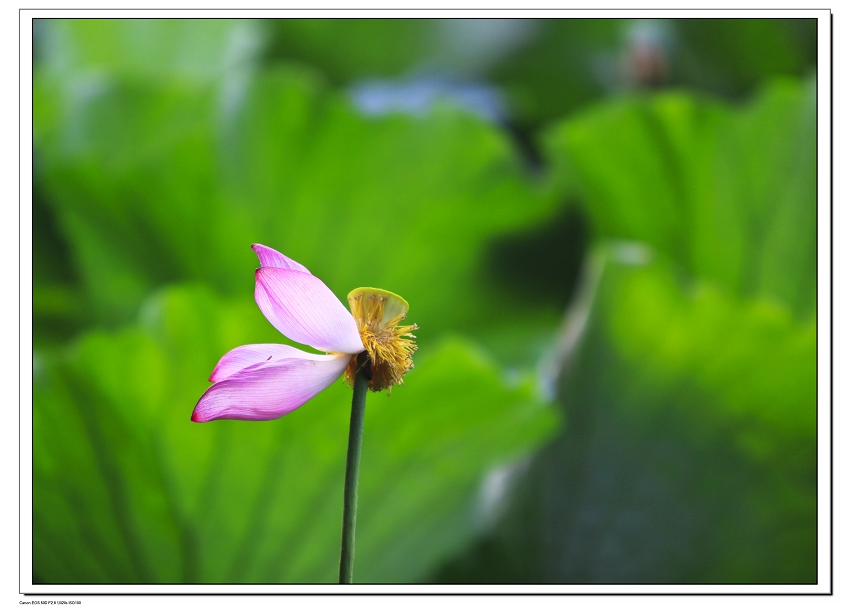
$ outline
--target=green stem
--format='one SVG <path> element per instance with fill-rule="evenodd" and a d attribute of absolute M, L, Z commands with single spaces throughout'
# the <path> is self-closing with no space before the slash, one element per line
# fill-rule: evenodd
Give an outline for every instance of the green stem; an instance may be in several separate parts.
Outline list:
<path fill-rule="evenodd" d="M 365 403 L 368 380 L 366 376 L 367 370 L 368 353 L 364 352 L 358 356 L 357 367 L 357 373 L 355 377 L 352 404 L 345 479 L 342 535 L 339 580 L 339 584 L 349 584 L 353 582 L 353 567 L 355 544 L 355 533 L 357 502 L 357 491 L 365 411 Z"/>

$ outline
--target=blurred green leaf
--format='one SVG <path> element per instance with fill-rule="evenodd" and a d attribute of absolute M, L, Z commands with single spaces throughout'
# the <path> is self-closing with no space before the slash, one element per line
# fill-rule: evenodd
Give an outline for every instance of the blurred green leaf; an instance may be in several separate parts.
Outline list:
<path fill-rule="evenodd" d="M 766 80 L 780 76 L 804 77 L 816 64 L 816 21 L 812 19 L 746 19 L 526 19 L 518 20 L 452 19 L 291 19 L 270 21 L 268 59 L 303 62 L 323 72 L 334 84 L 349 85 L 363 79 L 408 77 L 412 74 L 435 74 L 489 82 L 501 88 L 509 101 L 509 122 L 532 129 L 563 117 L 614 92 L 645 85 L 684 87 L 727 97 L 748 95 Z M 648 51 L 654 59 L 655 68 L 646 66 Z M 647 69 L 656 75 L 645 82 Z"/>
<path fill-rule="evenodd" d="M 343 477 L 351 391 L 340 381 L 287 417 L 271 422 L 220 421 L 199 425 L 188 420 L 217 357 L 239 344 L 281 340 L 248 299 L 227 306 L 201 288 L 177 288 L 165 292 L 143 309 L 143 323 L 116 333 L 94 333 L 84 336 L 66 357 L 36 362 L 34 412 L 34 573 L 46 582 L 334 582 L 337 574 Z M 528 381 L 508 388 L 493 363 L 462 340 L 450 340 L 417 356 L 415 369 L 392 395 L 369 394 L 361 474 L 355 580 L 362 582 L 415 582 L 424 579 L 435 564 L 461 549 L 476 533 L 474 506 L 479 480 L 488 468 L 526 454 L 553 433 L 559 419 L 536 398 Z"/>
<path fill-rule="evenodd" d="M 220 77 L 226 70 L 236 68 L 243 69 L 258 53 L 264 44 L 264 28 L 260 21 L 244 19 L 42 19 L 35 22 L 36 40 L 40 47 L 38 57 L 59 78 L 81 72 L 96 72 L 142 76 L 158 79 L 178 77 L 182 79 L 207 80 Z"/>
<path fill-rule="evenodd" d="M 546 143 L 555 166 L 553 176 L 561 191 L 578 190 L 598 235 L 643 240 L 682 263 L 691 275 L 715 281 L 740 295 L 772 298 L 790 307 L 799 318 L 814 315 L 816 271 L 815 83 L 776 82 L 745 108 L 737 109 L 677 92 L 648 97 L 630 96 L 596 107 L 558 125 L 547 136 Z"/>
<path fill-rule="evenodd" d="M 618 262 L 616 249 L 613 257 L 604 262 L 591 313 L 559 386 L 561 400 L 576 429 L 563 444 L 583 438 L 583 453 L 567 463 L 566 469 L 581 473 L 579 489 L 563 493 L 570 526 L 558 539 L 566 548 L 562 570 L 595 580 L 675 582 L 812 582 L 816 580 L 816 331 L 814 323 L 797 324 L 788 310 L 766 301 L 743 301 L 709 283 L 683 284 L 664 261 L 638 266 Z"/>
<path fill-rule="evenodd" d="M 782 76 L 803 76 L 815 67 L 817 58 L 817 19 L 682 19 L 675 21 L 675 50 L 671 58 L 672 79 L 675 84 L 697 88 L 719 94 L 734 96 L 749 94 L 767 79 Z"/>
<path fill-rule="evenodd" d="M 614 76 L 605 73 L 614 70 L 613 59 L 627 25 L 622 19 L 550 19 L 534 21 L 535 35 L 528 38 L 518 49 L 489 70 L 489 78 L 503 87 L 510 101 L 514 119 L 525 125 L 538 127 L 563 117 L 594 100 L 604 97 Z"/>
<path fill-rule="evenodd" d="M 514 491 L 517 502 L 498 529 L 469 554 L 443 569 L 435 580 L 465 582 L 686 583 L 812 583 L 817 580 L 816 329 L 813 322 L 802 324 L 773 302 L 741 300 L 711 283 L 683 282 L 669 261 L 656 257 L 648 262 L 635 245 L 613 244 L 598 249 L 591 260 L 581 297 L 571 312 L 552 365 L 558 373 L 557 393 L 570 427 L 535 460 Z"/>
<path fill-rule="evenodd" d="M 640 87 L 679 87 L 722 96 L 739 96 L 751 93 L 767 80 L 780 76 L 804 77 L 816 65 L 816 21 L 809 19 L 549 19 L 536 21 L 536 34 L 528 38 L 519 48 L 492 67 L 488 77 L 503 87 L 510 98 L 514 118 L 523 125 L 540 126 L 563 117 L 594 101 L 599 101 L 612 93 Z"/>
<path fill-rule="evenodd" d="M 56 226 L 55 219 L 40 192 L 38 178 L 33 181 L 34 191 L 32 201 L 32 254 L 33 278 L 38 280 L 33 287 L 33 342 L 36 347 L 48 345 L 69 336 L 84 318 L 82 306 L 83 300 L 80 284 L 69 256 L 69 247 L 62 234 Z"/>
<path fill-rule="evenodd" d="M 787 450 L 786 444 L 796 439 L 815 441 L 815 353 L 816 327 L 814 321 L 797 323 L 788 309 L 766 300 L 749 301 L 734 297 L 713 283 L 680 280 L 670 266 L 658 261 L 650 265 L 633 267 L 614 261 L 607 264 L 596 299 L 596 313 L 613 348 L 645 386 L 656 385 L 655 391 L 688 387 L 707 395 L 714 408 L 710 413 L 719 428 L 735 425 L 730 431 L 746 450 L 753 436 L 762 435 L 765 443 L 759 446 L 759 459 L 778 460 Z M 702 418 L 695 408 L 687 408 L 686 412 Z"/>
<path fill-rule="evenodd" d="M 289 62 L 301 62 L 316 67 L 334 83 L 349 83 L 356 79 L 380 76 L 392 76 L 402 74 L 423 60 L 437 43 L 436 32 L 439 20 L 425 19 L 276 19 L 269 21 L 270 41 L 266 54 L 267 59 Z"/>
<path fill-rule="evenodd" d="M 250 292 L 253 280 L 248 271 L 257 264 L 249 245 L 260 241 L 300 261 L 342 296 L 351 288 L 364 285 L 390 288 L 416 305 L 416 323 L 430 332 L 453 330 L 466 334 L 503 325 L 506 305 L 516 308 L 515 316 L 547 317 L 551 325 L 559 307 L 525 300 L 509 291 L 495 290 L 480 279 L 487 245 L 498 236 L 543 222 L 552 212 L 556 203 L 529 181 L 507 138 L 482 120 L 445 106 L 422 118 L 395 116 L 372 120 L 358 115 L 344 99 L 326 93 L 309 74 L 280 70 L 264 72 L 244 82 L 223 81 L 222 89 L 128 79 L 107 80 L 94 85 L 84 96 L 68 93 L 45 76 L 36 92 L 36 116 L 44 110 L 43 138 L 37 139 L 50 201 L 82 274 L 97 321 L 120 322 L 132 317 L 146 292 L 161 284 L 182 279 L 202 280 L 230 295 Z"/>

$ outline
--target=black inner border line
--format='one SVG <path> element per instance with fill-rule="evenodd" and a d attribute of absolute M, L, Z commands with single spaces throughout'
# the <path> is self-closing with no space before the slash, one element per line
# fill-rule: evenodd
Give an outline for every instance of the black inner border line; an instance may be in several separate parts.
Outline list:
<path fill-rule="evenodd" d="M 229 596 L 339 596 L 363 595 L 428 596 L 558 596 L 590 595 L 619 596 L 652 595 L 720 596 L 809 595 L 833 595 L 834 583 L 834 375 L 834 348 L 833 327 L 834 305 L 834 194 L 834 16 L 830 8 L 789 8 L 781 11 L 829 11 L 830 51 L 830 193 L 829 216 L 830 220 L 829 241 L 829 341 L 830 469 L 830 576 L 829 591 L 822 593 L 715 593 L 711 592 L 673 593 L 541 593 L 537 592 L 519 593 L 468 592 L 446 593 L 414 592 L 330 593 L 96 593 L 74 592 L 71 596 L 183 596 L 206 597 Z M 18 120 L 18 201 L 18 354 L 20 358 L 22 348 L 21 325 L 21 187 L 22 183 L 21 144 L 21 20 L 23 12 L 54 11 L 157 11 L 209 11 L 204 8 L 75 8 L 35 8 L 19 8 L 18 33 L 19 58 L 18 75 L 19 87 Z M 271 13 L 301 11 L 411 11 L 424 12 L 469 11 L 527 12 L 531 11 L 566 12 L 590 10 L 616 12 L 626 10 L 613 8 L 593 9 L 508 8 L 502 9 L 456 8 L 293 8 L 284 9 L 254 8 L 234 8 L 214 9 L 218 12 L 262 11 Z M 18 469 L 19 500 L 18 511 L 18 541 L 19 547 L 18 584 L 21 585 L 21 514 L 20 510 L 21 478 L 21 390 L 22 360 L 18 361 L 18 438 L 19 446 Z M 773 11 L 771 9 L 729 8 L 702 9 L 698 8 L 660 9 L 643 8 L 634 10 L 645 12 L 726 11 Z M 636 586 L 640 585 L 669 586 L 690 586 L 686 584 L 660 583 L 596 583 L 592 586 Z M 46 593 L 30 593 L 19 591 L 20 595 L 36 597 L 45 596 L 68 596 L 66 592 Z M 366 583 L 361 586 L 397 586 L 396 583 Z M 278 583 L 246 583 L 238 586 L 271 586 Z M 160 586 L 162 583 L 136 583 L 132 586 Z M 194 583 L 199 586 L 221 586 L 223 583 Z M 785 583 L 768 583 L 753 586 L 785 585 Z M 112 583 L 91 583 L 115 586 L 131 586 Z M 819 135 L 816 109 L 816 144 Z M 594 19 L 590 17 L 574 17 L 571 19 Z M 816 331 L 816 365 L 818 336 Z M 540 583 L 554 586 L 562 583 Z M 355 17 L 341 17 L 341 19 L 358 19 Z M 816 86 L 816 106 L 819 91 Z M 529 586 L 504 584 L 499 586 Z M 816 180 L 816 199 L 819 181 Z M 31 29 L 35 17 L 30 20 Z M 293 583 L 298 586 L 308 586 L 304 584 Z M 326 586 L 324 582 L 314 586 Z"/>

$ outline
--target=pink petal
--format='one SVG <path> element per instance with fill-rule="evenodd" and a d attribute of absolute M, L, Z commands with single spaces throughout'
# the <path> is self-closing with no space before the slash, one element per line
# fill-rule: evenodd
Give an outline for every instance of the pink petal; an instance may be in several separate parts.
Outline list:
<path fill-rule="evenodd" d="M 347 355 L 312 355 L 302 353 L 310 358 L 290 357 L 271 362 L 267 365 L 259 363 L 240 370 L 230 377 L 214 384 L 201 397 L 192 413 L 192 422 L 205 422 L 218 419 L 267 420 L 278 418 L 298 408 L 337 379 L 345 369 L 351 357 Z"/>
<path fill-rule="evenodd" d="M 270 267 L 263 267 L 256 271 L 255 299 L 260 309 L 272 325 L 287 337 L 295 341 L 322 350 L 353 355 L 364 350 L 354 318 L 322 281 L 308 273 L 303 271 Z"/>
<path fill-rule="evenodd" d="M 230 377 L 237 372 L 252 365 L 269 365 L 278 360 L 291 357 L 304 358 L 319 357 L 286 345 L 272 344 L 252 344 L 238 347 L 225 354 L 216 365 L 210 377 L 210 381 L 219 382 Z"/>
<path fill-rule="evenodd" d="M 252 248 L 257 255 L 260 261 L 261 267 L 272 267 L 298 270 L 309 273 L 306 267 L 271 248 L 260 244 L 252 244 Z"/>

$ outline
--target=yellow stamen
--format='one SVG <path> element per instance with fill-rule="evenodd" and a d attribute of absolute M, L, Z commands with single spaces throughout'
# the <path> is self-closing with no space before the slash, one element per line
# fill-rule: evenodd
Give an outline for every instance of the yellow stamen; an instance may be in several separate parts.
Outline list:
<path fill-rule="evenodd" d="M 417 348 L 411 331 L 418 329 L 417 325 L 399 325 L 406 316 L 407 303 L 397 295 L 379 289 L 363 288 L 351 292 L 348 297 L 352 314 L 357 324 L 361 339 L 370 359 L 368 365 L 370 375 L 369 388 L 374 391 L 390 389 L 397 384 L 403 384 L 403 375 L 413 367 L 412 354 Z M 356 374 L 357 360 L 356 356 L 350 361 L 344 378 L 352 385 Z"/>

